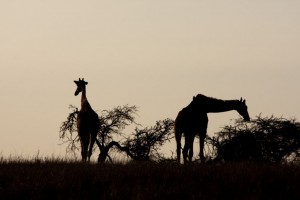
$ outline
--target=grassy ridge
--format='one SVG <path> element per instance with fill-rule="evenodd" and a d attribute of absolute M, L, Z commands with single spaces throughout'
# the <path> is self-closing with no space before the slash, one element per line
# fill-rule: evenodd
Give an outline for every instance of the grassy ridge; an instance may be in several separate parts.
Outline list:
<path fill-rule="evenodd" d="M 150 163 L 133 163 L 124 165 L 120 164 L 112 165 L 106 164 L 102 165 L 71 162 L 2 162 L 0 165 L 0 199 L 89 199 L 93 197 L 104 199 L 170 199 L 174 198 L 179 199 L 226 199 L 295 199 L 300 197 L 300 168 L 296 166 L 262 164 L 246 163 L 218 164 L 205 164 L 179 165 L 172 163 L 162 163 L 158 164 Z"/>

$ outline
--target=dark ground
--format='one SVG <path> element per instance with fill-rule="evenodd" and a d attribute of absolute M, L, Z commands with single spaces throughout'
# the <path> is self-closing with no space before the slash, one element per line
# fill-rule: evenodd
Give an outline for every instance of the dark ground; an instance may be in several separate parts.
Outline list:
<path fill-rule="evenodd" d="M 117 164 L 113 165 L 109 164 L 90 164 L 73 162 L 10 162 L 0 162 L 0 199 L 300 199 L 300 167 L 295 165 L 284 165 L 248 163 L 204 164 L 179 165 L 172 163 L 162 163 L 158 164 L 150 163 L 141 163 Z"/>

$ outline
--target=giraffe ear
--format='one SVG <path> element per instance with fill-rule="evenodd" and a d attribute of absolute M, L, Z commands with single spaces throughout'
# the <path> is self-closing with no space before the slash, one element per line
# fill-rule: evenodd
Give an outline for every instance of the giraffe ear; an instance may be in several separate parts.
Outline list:
<path fill-rule="evenodd" d="M 74 83 L 77 84 L 80 82 L 74 80 Z"/>
<path fill-rule="evenodd" d="M 89 84 L 87 83 L 89 82 L 85 82 L 85 85 Z"/>

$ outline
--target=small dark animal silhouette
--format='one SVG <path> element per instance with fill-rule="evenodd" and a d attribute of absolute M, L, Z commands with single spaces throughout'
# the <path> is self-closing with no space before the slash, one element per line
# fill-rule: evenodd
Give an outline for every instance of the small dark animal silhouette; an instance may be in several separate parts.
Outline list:
<path fill-rule="evenodd" d="M 206 136 L 208 120 L 207 113 L 212 113 L 225 112 L 235 110 L 243 117 L 245 121 L 249 121 L 250 119 L 249 115 L 247 110 L 246 101 L 241 98 L 241 100 L 221 100 L 205 96 L 199 93 L 192 101 L 188 106 L 184 108 L 179 112 L 177 117 L 175 121 L 175 137 L 177 145 L 177 159 L 180 163 L 181 147 L 181 139 L 183 132 L 185 136 L 185 144 L 183 150 L 183 157 L 185 164 L 187 161 L 187 156 L 190 162 L 193 156 L 193 145 L 194 137 L 199 133 L 200 139 L 200 159 L 202 163 L 205 160 L 203 151 L 204 147 L 204 141 Z"/>
<path fill-rule="evenodd" d="M 93 148 L 93 146 L 96 140 L 97 134 L 98 131 L 100 126 L 99 119 L 97 113 L 93 110 L 88 101 L 86 95 L 86 86 L 89 82 L 85 82 L 83 78 L 81 81 L 80 77 L 78 81 L 74 81 L 77 86 L 77 88 L 75 92 L 75 96 L 77 96 L 80 92 L 82 93 L 81 100 L 81 108 L 78 114 L 77 119 L 77 125 L 78 133 L 81 144 L 81 149 L 82 161 L 90 161 L 90 158 L 92 154 Z"/>

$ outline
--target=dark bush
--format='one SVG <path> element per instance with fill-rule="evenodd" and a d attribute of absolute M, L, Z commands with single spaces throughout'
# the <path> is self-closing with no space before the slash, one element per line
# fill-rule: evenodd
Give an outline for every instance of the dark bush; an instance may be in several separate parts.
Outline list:
<path fill-rule="evenodd" d="M 287 156 L 293 153 L 295 158 L 299 155 L 300 143 L 300 123 L 293 119 L 278 118 L 273 116 L 267 117 L 257 116 L 257 118 L 247 123 L 244 122 L 240 119 L 235 121 L 233 125 L 225 126 L 216 136 L 207 139 L 207 142 L 213 145 L 214 149 L 214 153 L 216 156 L 216 160 L 235 161 L 248 160 L 276 162 L 280 162 Z"/>

